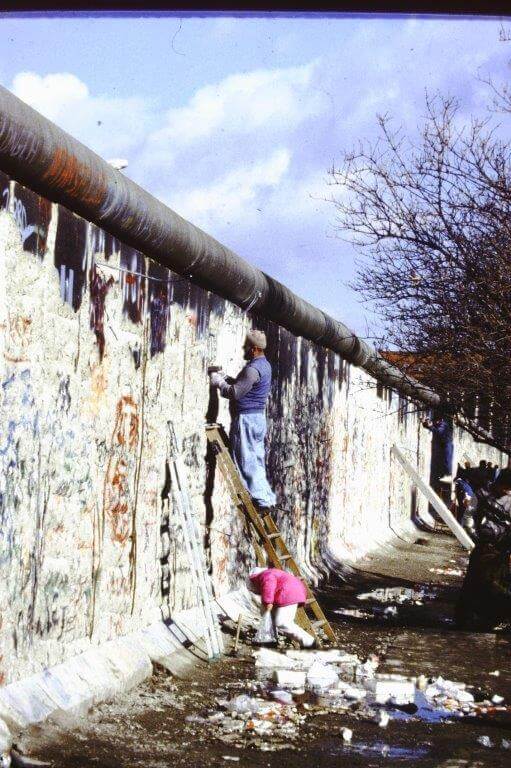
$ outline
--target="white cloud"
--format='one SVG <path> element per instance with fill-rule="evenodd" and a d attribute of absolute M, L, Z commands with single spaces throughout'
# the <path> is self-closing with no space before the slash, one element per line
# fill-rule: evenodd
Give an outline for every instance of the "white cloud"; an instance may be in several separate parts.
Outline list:
<path fill-rule="evenodd" d="M 58 73 L 50 74 L 44 77 L 32 72 L 21 72 L 14 77 L 12 88 L 14 94 L 50 119 L 55 121 L 62 117 L 65 111 L 89 99 L 89 88 L 79 78 L 70 73 Z"/>
<path fill-rule="evenodd" d="M 175 210 L 201 227 L 217 229 L 243 219 L 245 226 L 248 219 L 254 219 L 257 215 L 256 211 L 258 198 L 268 190 L 279 186 L 289 167 L 291 156 L 287 149 L 281 148 L 276 150 L 267 158 L 254 163 L 238 167 L 212 183 L 197 187 L 172 196 L 170 203 Z"/>
<path fill-rule="evenodd" d="M 126 154 L 134 151 L 145 139 L 155 117 L 151 114 L 150 105 L 146 100 L 135 97 L 129 98 L 117 98 L 90 95 L 88 86 L 72 73 L 54 73 L 42 76 L 33 72 L 21 72 L 14 77 L 11 88 L 13 93 L 41 113 L 103 156 Z"/>
<path fill-rule="evenodd" d="M 171 109 L 166 113 L 165 124 L 149 138 L 149 150 L 154 151 L 163 148 L 181 148 L 221 133 L 247 134 L 269 127 L 272 131 L 289 130 L 325 109 L 325 96 L 310 87 L 317 65 L 317 61 L 302 66 L 282 69 L 263 69 L 250 72 L 231 75 L 218 83 L 199 88 L 185 106 Z"/>

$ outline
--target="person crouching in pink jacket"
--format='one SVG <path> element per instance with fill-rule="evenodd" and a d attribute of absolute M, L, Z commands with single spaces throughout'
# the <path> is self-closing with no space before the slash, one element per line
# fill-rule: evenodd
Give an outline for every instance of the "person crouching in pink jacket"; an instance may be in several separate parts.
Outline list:
<path fill-rule="evenodd" d="M 302 646 L 308 648 L 315 644 L 315 638 L 295 623 L 295 617 L 299 605 L 305 604 L 307 597 L 307 591 L 302 581 L 292 574 L 275 568 L 254 568 L 250 573 L 247 581 L 247 585 L 251 592 L 260 596 L 263 612 L 271 612 L 275 628 L 287 636 L 300 642 Z"/>

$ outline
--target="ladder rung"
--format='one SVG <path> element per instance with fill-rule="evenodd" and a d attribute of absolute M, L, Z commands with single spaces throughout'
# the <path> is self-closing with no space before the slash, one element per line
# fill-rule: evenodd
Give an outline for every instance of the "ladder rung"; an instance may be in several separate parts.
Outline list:
<path fill-rule="evenodd" d="M 252 537 L 256 536 L 258 543 L 254 540 L 254 545 L 257 549 L 258 559 L 262 561 L 264 556 L 262 550 L 263 546 L 273 564 L 288 563 L 292 571 L 306 587 L 308 596 L 301 610 L 301 617 L 306 626 L 316 634 L 315 630 L 321 628 L 331 640 L 335 642 L 335 634 L 308 585 L 292 555 L 288 553 L 284 540 L 270 512 L 258 509 L 242 482 L 227 446 L 222 427 L 218 425 L 208 425 L 206 429 L 208 440 L 218 454 L 218 465 L 226 480 L 228 489 L 235 505 L 247 520 L 254 530 Z M 316 617 L 324 616 L 321 620 L 311 621 L 304 608 L 309 608 Z M 321 646 L 321 638 L 316 636 L 317 643 Z M 279 554 L 283 549 L 287 554 Z"/>

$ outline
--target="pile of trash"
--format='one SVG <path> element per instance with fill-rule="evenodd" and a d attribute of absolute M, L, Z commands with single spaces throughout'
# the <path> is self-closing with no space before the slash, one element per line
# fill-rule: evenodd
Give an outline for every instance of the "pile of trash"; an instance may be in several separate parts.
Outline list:
<path fill-rule="evenodd" d="M 446 680 L 441 677 L 431 678 L 378 673 L 379 659 L 374 653 L 363 662 L 358 656 L 336 649 L 321 651 L 289 650 L 283 653 L 265 647 L 254 653 L 257 680 L 250 684 L 249 691 L 228 699 L 217 699 L 218 709 L 201 718 L 192 717 L 193 722 L 206 722 L 216 737 L 229 746 L 240 747 L 253 746 L 262 750 L 290 749 L 299 735 L 300 727 L 313 715 L 336 713 L 350 716 L 353 720 L 371 721 L 384 729 L 391 720 L 423 719 L 431 723 L 505 712 L 511 717 L 511 707 L 506 707 L 503 697 L 487 695 L 470 689 L 463 683 Z M 339 735 L 346 744 L 352 740 L 353 729 L 339 726 Z"/>
<path fill-rule="evenodd" d="M 371 619 L 392 619 L 397 617 L 401 606 L 422 606 L 425 602 L 432 601 L 438 597 L 438 593 L 436 589 L 423 587 L 413 588 L 395 586 L 374 589 L 370 592 L 357 594 L 357 601 L 372 603 L 369 611 L 358 608 L 344 608 L 335 610 L 336 613 L 347 618 L 353 618 L 366 620 Z"/>
<path fill-rule="evenodd" d="M 370 592 L 357 595 L 357 599 L 361 601 L 367 601 L 369 600 L 382 603 L 391 603 L 400 605 L 407 604 L 422 605 L 425 601 L 434 599 L 437 595 L 436 590 L 423 588 L 414 589 L 401 587 L 377 588 Z"/>
<path fill-rule="evenodd" d="M 252 688 L 252 694 L 240 694 L 229 700 L 217 699 L 219 710 L 208 713 L 205 717 L 190 716 L 185 719 L 189 722 L 207 724 L 215 737 L 226 745 L 239 748 L 250 746 L 266 751 L 292 748 L 292 742 L 299 737 L 299 728 L 306 719 L 306 714 L 299 711 L 292 694 L 282 690 L 282 695 L 269 699 L 257 694 L 259 686 L 255 684 Z"/>

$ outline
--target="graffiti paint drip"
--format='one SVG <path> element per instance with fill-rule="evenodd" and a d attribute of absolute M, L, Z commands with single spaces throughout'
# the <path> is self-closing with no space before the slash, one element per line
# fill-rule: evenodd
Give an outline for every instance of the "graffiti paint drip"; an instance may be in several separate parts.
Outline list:
<path fill-rule="evenodd" d="M 128 316 L 133 323 L 141 323 L 144 311 L 146 276 L 145 259 L 143 255 L 133 249 L 121 244 L 120 258 L 121 276 L 121 284 L 123 296 L 123 313 Z"/>
<path fill-rule="evenodd" d="M 104 326 L 105 304 L 106 296 L 115 279 L 111 276 L 107 281 L 98 271 L 96 266 L 93 262 L 89 275 L 90 305 L 90 328 L 94 331 L 99 348 L 100 360 L 103 359 L 105 344 Z"/>
<path fill-rule="evenodd" d="M 149 280 L 149 295 L 150 327 L 151 331 L 150 352 L 152 358 L 157 354 L 164 351 L 166 342 L 166 336 L 170 313 L 169 278 L 170 274 L 169 270 L 154 262 L 150 262 L 149 267 L 149 277 L 154 279 Z"/>
<path fill-rule="evenodd" d="M 3 174 L 0 180 L 0 195 L 1 199 L 0 208 L 11 210 L 20 233 L 23 250 L 43 259 L 46 250 L 47 237 L 51 215 L 51 203 L 17 183 L 14 187 L 14 192 L 11 197 L 10 193 L 8 177 Z"/>
<path fill-rule="evenodd" d="M 86 280 L 87 254 L 87 223 L 63 207 L 59 207 L 59 217 L 56 236 L 54 264 L 59 274 L 61 295 L 62 300 L 69 303 L 76 312 L 81 306 Z"/>

